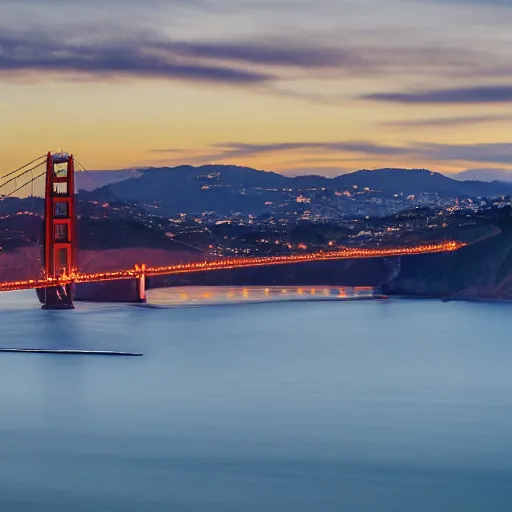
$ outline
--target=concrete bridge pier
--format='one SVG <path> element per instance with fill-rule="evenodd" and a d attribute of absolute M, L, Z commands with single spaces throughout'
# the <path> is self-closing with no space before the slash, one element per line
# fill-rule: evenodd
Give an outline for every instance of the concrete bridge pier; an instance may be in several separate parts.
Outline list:
<path fill-rule="evenodd" d="M 137 279 L 137 295 L 139 303 L 147 303 L 146 292 L 146 275 L 145 273 L 146 269 L 146 265 L 142 264 L 141 266 L 137 265 L 135 267 L 136 270 L 139 271 L 139 275 Z"/>
<path fill-rule="evenodd" d="M 44 288 L 36 290 L 39 299 L 42 304 L 42 309 L 47 310 L 65 310 L 74 309 L 73 298 L 73 285 L 71 284 L 66 285 Z"/>

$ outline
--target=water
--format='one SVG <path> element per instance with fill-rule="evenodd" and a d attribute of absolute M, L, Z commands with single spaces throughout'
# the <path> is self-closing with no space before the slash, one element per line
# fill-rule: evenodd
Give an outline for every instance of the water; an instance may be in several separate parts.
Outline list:
<path fill-rule="evenodd" d="M 497 304 L 429 301 L 321 301 L 150 308 L 112 305 L 81 305 L 73 312 L 40 311 L 32 292 L 0 295 L 0 346 L 141 351 L 143 358 L 0 354 L 0 510 L 9 512 L 130 511 L 344 511 L 507 512 L 512 509 L 512 426 L 510 304 Z M 153 298 L 162 306 L 173 300 L 158 293 Z"/>
<path fill-rule="evenodd" d="M 183 287 L 156 289 L 151 291 L 151 305 L 157 305 L 166 307 L 175 305 L 186 306 L 196 305 L 198 306 L 227 304 L 234 303 L 238 304 L 247 303 L 294 301 L 298 301 L 356 299 L 363 299 L 372 298 L 378 295 L 373 288 L 361 287 L 349 287 L 335 286 L 331 287 L 321 286 L 314 287 L 310 286 L 292 286 L 284 287 L 280 286 L 260 287 L 255 286 L 249 287 Z"/>

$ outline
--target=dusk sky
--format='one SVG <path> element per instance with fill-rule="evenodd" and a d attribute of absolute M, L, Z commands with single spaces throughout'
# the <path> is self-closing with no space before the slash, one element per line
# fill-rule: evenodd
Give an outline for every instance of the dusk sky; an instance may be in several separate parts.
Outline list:
<path fill-rule="evenodd" d="M 0 96 L 2 132 L 0 143 L 0 175 L 50 150 L 64 149 L 73 152 L 88 169 L 107 169 L 185 164 L 230 163 L 293 174 L 314 173 L 329 175 L 372 167 L 425 167 L 442 172 L 456 172 L 468 169 L 512 169 L 512 30 L 512 0 L 0 0 Z"/>

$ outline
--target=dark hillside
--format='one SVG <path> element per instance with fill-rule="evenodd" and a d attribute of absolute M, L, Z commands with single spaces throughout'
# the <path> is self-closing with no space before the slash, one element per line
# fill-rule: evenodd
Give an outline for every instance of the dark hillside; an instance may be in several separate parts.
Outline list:
<path fill-rule="evenodd" d="M 414 296 L 428 296 L 458 298 L 495 298 L 512 299 L 512 218 L 509 211 L 503 210 L 500 214 L 496 215 L 494 225 L 498 228 L 497 235 L 463 248 L 456 252 L 450 253 L 426 255 L 416 257 L 402 258 L 402 268 L 400 274 L 392 281 L 384 287 L 384 293 Z"/>

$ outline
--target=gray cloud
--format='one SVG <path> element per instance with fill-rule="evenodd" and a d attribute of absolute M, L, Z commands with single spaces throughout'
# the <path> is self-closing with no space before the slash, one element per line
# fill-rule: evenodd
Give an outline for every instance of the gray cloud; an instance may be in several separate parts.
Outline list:
<path fill-rule="evenodd" d="M 349 70 L 361 69 L 376 65 L 359 56 L 357 52 L 314 44 L 306 45 L 293 41 L 269 40 L 260 42 L 254 41 L 204 42 L 174 41 L 135 32 L 128 37 L 119 36 L 119 29 L 106 38 L 102 27 L 98 26 L 86 32 L 63 28 L 57 31 L 59 38 L 38 27 L 28 32 L 0 31 L 0 74 L 21 72 L 87 74 L 97 77 L 121 76 L 152 77 L 196 81 L 243 84 L 260 84 L 274 81 L 277 77 L 264 68 L 279 68 Z M 272 94 L 282 94 L 273 90 Z"/>
<path fill-rule="evenodd" d="M 504 181 L 508 182 L 512 181 L 512 169 L 494 168 L 477 168 L 473 169 L 469 169 L 456 174 L 451 177 L 462 180 L 493 181 Z"/>
<path fill-rule="evenodd" d="M 144 32 L 108 27 L 100 22 L 96 26 L 79 29 L 69 26 L 50 32 L 41 25 L 29 31 L 0 30 L 0 73 L 31 72 L 85 73 L 94 76 L 120 76 L 155 77 L 196 81 L 243 84 L 256 84 L 274 82 L 280 77 L 286 78 L 286 74 L 274 74 L 289 68 L 306 72 L 308 77 L 319 78 L 347 76 L 371 76 L 382 73 L 422 73 L 453 74 L 457 69 L 460 74 L 483 72 L 482 63 L 497 65 L 488 55 L 485 59 L 480 53 L 456 48 L 351 47 L 347 45 L 339 48 L 314 40 L 292 38 L 282 39 L 269 37 L 265 39 L 216 41 L 175 41 Z M 408 94 L 377 94 L 366 97 L 374 100 L 411 102 L 436 101 L 441 93 Z M 271 93 L 292 96 L 321 103 L 338 103 L 346 98 L 313 93 L 278 90 L 274 88 Z"/>
<path fill-rule="evenodd" d="M 414 127 L 442 127 L 463 126 L 479 124 L 483 124 L 505 122 L 512 122 L 512 115 L 483 115 L 479 116 L 453 117 L 420 119 L 393 121 L 381 123 L 384 126 L 401 128 Z"/>
<path fill-rule="evenodd" d="M 381 93 L 371 94 L 362 96 L 363 99 L 385 102 L 408 104 L 466 104 L 489 103 L 501 103 L 512 102 L 512 86 L 487 86 L 465 87 L 454 89 L 443 89 L 415 92 Z"/>
<path fill-rule="evenodd" d="M 366 48 L 334 47 L 315 42 L 306 43 L 292 39 L 268 38 L 262 41 L 255 40 L 207 41 L 174 41 L 145 34 L 135 33 L 129 37 L 119 35 L 121 30 L 114 31 L 105 39 L 103 27 L 97 25 L 86 32 L 63 28 L 58 30 L 59 39 L 41 28 L 25 32 L 15 32 L 4 30 L 0 33 L 0 70 L 47 70 L 101 73 L 119 73 L 146 74 L 155 76 L 206 74 L 208 78 L 226 79 L 236 81 L 264 81 L 270 78 L 263 73 L 228 67 L 226 63 L 248 66 L 285 67 L 315 70 L 324 68 L 341 73 L 366 73 L 383 72 L 387 70 L 408 69 L 415 64 L 417 71 L 423 66 L 429 69 L 438 66 L 452 69 L 458 66 L 466 67 L 479 60 L 476 55 L 459 51 L 426 49 L 415 50 L 394 48 L 382 49 Z"/>
<path fill-rule="evenodd" d="M 292 176 L 319 175 L 318 174 L 329 177 L 334 177 L 352 172 L 353 172 L 353 168 L 332 167 L 319 166 L 315 167 L 296 167 L 281 169 L 277 171 L 281 174 Z"/>
<path fill-rule="evenodd" d="M 119 75 L 143 77 L 152 77 L 221 83 L 256 84 L 271 80 L 272 76 L 267 73 L 231 67 L 225 65 L 200 62 L 196 59 L 183 59 L 159 42 L 145 39 L 108 41 L 93 38 L 87 43 L 64 40 L 56 40 L 47 34 L 39 32 L 10 34 L 0 33 L 0 73 L 25 71 L 48 72 L 79 73 L 108 76 Z"/>
<path fill-rule="evenodd" d="M 284 151 L 308 149 L 308 150 L 352 152 L 382 155 L 386 155 L 401 154 L 405 148 L 381 145 L 368 142 L 339 142 L 335 141 L 333 142 L 302 142 L 262 144 L 227 143 L 219 146 L 230 152 L 243 155 L 280 151 Z"/>
<path fill-rule="evenodd" d="M 329 141 L 327 142 L 287 142 L 263 144 L 250 144 L 234 142 L 211 146 L 214 151 L 210 154 L 198 157 L 203 161 L 210 161 L 215 158 L 220 160 L 253 156 L 266 153 L 296 151 L 307 150 L 315 152 L 346 152 L 385 156 L 386 155 L 400 155 L 408 152 L 408 148 L 381 145 L 368 142 L 362 142 L 358 141 L 350 142 Z M 153 153 L 174 153 L 176 149 L 157 149 L 150 151 Z"/>
<path fill-rule="evenodd" d="M 268 153 L 281 152 L 306 151 L 317 153 L 353 153 L 363 155 L 367 157 L 407 157 L 408 159 L 444 162 L 448 160 L 455 161 L 494 164 L 512 164 L 512 143 L 454 144 L 412 143 L 405 146 L 381 145 L 370 142 L 354 141 L 322 141 L 318 142 L 282 142 L 267 144 L 249 144 L 236 142 L 212 146 L 209 154 L 191 156 L 195 163 L 202 163 L 215 161 L 240 159 Z M 150 151 L 154 153 L 175 153 L 176 150 L 158 149 Z M 183 150 L 181 158 L 173 159 L 188 162 L 189 158 L 187 151 Z"/>
<path fill-rule="evenodd" d="M 482 163 L 501 164 L 512 164 L 512 143 L 484 143 L 480 144 L 417 144 L 413 146 L 414 151 L 419 155 L 440 161 L 447 160 L 453 160 Z"/>
<path fill-rule="evenodd" d="M 356 52 L 352 52 L 337 48 L 298 44 L 287 42 L 272 41 L 266 42 L 245 42 L 238 41 L 226 43 L 172 43 L 164 46 L 170 47 L 174 51 L 183 55 L 192 57 L 225 60 L 259 64 L 311 68 L 319 68 L 324 67 L 331 68 L 339 66 L 354 67 L 365 66 L 364 60 L 358 56 Z"/>
<path fill-rule="evenodd" d="M 512 7 L 512 2 L 509 0 L 424 0 L 422 1 L 430 2 L 446 4 L 458 4 L 462 5 L 467 4 L 471 4 L 480 6 L 485 7 L 493 6 L 508 7 Z"/>

